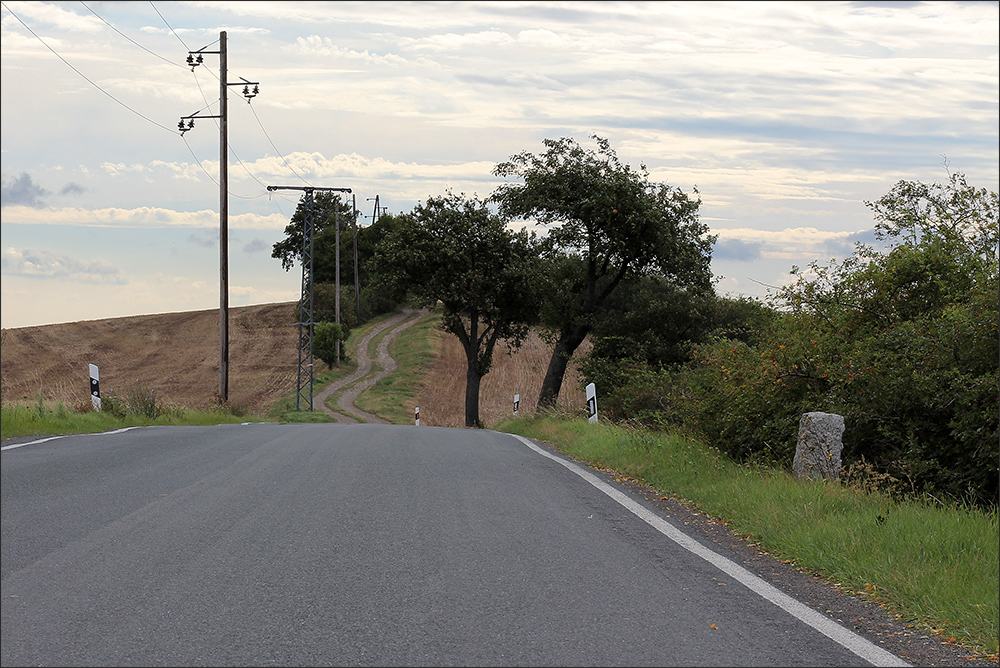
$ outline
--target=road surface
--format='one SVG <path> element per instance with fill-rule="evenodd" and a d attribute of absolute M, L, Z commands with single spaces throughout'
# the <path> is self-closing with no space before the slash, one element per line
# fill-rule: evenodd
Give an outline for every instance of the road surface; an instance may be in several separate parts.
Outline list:
<path fill-rule="evenodd" d="M 769 666 L 908 665 L 895 655 L 753 574 L 726 550 L 707 541 L 611 476 L 588 469 L 530 440 L 493 431 L 370 424 L 246 425 L 159 427 L 4 444 L 2 455 L 2 579 L 0 664 L 5 665 L 196 665 Z"/>

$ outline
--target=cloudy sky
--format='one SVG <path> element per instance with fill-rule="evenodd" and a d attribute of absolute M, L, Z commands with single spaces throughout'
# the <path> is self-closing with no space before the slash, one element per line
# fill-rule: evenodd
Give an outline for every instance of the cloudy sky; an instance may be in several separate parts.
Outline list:
<path fill-rule="evenodd" d="M 951 169 L 979 187 L 998 189 L 998 2 L 98 2 L 2 2 L 2 324 L 4 328 L 132 315 L 219 308 L 219 130 L 208 117 L 182 136 L 176 129 L 180 116 L 219 114 L 219 55 L 208 54 L 194 71 L 184 64 L 190 50 L 217 51 L 221 30 L 228 34 L 228 82 L 259 81 L 259 94 L 248 103 L 237 86 L 229 89 L 229 304 L 235 306 L 296 300 L 302 284 L 298 267 L 287 273 L 270 254 L 295 208 L 300 191 L 266 192 L 266 185 L 349 187 L 368 224 L 376 196 L 394 214 L 449 189 L 486 198 L 500 182 L 490 171 L 518 151 L 542 152 L 544 138 L 573 137 L 589 147 L 592 133 L 608 139 L 624 163 L 647 166 L 651 179 L 701 194 L 701 217 L 719 237 L 712 258 L 719 293 L 762 297 L 789 280 L 790 267 L 849 255 L 855 241 L 871 239 L 872 217 L 864 202 L 885 195 L 899 179 L 943 182 Z"/>

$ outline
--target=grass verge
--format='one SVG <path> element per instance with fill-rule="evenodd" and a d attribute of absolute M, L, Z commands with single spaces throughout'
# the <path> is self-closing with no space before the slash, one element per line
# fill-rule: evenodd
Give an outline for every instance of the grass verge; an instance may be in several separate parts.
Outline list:
<path fill-rule="evenodd" d="M 154 416 L 132 413 L 119 414 L 92 411 L 80 412 L 66 408 L 62 403 L 50 408 L 42 405 L 28 406 L 14 404 L 3 406 L 0 410 L 0 438 L 5 439 L 24 436 L 96 433 L 128 427 L 173 425 L 208 426 L 220 424 L 265 421 L 260 417 L 233 414 L 224 409 L 200 411 L 172 408 Z"/>
<path fill-rule="evenodd" d="M 439 327 L 440 315 L 432 314 L 419 319 L 416 323 L 399 333 L 389 346 L 389 352 L 398 365 L 396 371 L 376 383 L 370 388 L 360 394 L 354 403 L 363 410 L 379 416 L 395 424 L 413 424 L 414 418 L 410 404 L 421 382 L 435 361 L 434 344 L 435 337 L 440 335 Z M 382 333 L 372 341 L 371 346 L 373 353 L 379 342 L 389 331 Z"/>
<path fill-rule="evenodd" d="M 935 505 L 919 500 L 895 501 L 877 492 L 830 483 L 798 480 L 781 470 L 740 467 L 720 453 L 684 438 L 544 414 L 504 422 L 496 428 L 550 443 L 567 454 L 640 480 L 728 525 L 731 530 L 799 568 L 819 574 L 845 592 L 872 599 L 910 624 L 925 628 L 974 651 L 997 658 L 1000 617 L 1000 571 L 998 514 L 960 506 Z"/>

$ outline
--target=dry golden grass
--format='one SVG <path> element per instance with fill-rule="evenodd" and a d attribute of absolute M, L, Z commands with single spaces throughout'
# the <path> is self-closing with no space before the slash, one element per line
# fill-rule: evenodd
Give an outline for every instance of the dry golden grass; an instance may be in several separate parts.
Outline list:
<path fill-rule="evenodd" d="M 527 415 L 535 412 L 542 382 L 554 347 L 544 342 L 536 332 L 532 332 L 517 352 L 509 355 L 505 347 L 499 347 L 494 356 L 492 369 L 482 380 L 480 390 L 480 420 L 489 428 L 512 416 L 514 394 L 520 394 L 519 415 Z M 412 414 L 414 407 L 419 406 L 421 426 L 465 427 L 466 358 L 458 338 L 435 329 L 432 334 L 437 360 L 419 388 L 417 396 L 408 408 Z M 576 361 L 571 360 L 561 389 L 557 408 L 586 414 L 586 400 Z M 591 347 L 588 339 L 576 352 L 577 357 L 586 354 Z"/>
<path fill-rule="evenodd" d="M 137 385 L 153 391 L 160 401 L 197 410 L 217 405 L 219 385 L 219 310 L 210 310 L 94 320 L 3 330 L 0 394 L 4 403 L 32 403 L 39 400 L 49 405 L 87 408 L 90 404 L 89 363 L 97 364 L 100 370 L 100 385 L 103 396 L 113 390 L 120 392 Z M 230 308 L 229 330 L 229 404 L 253 414 L 266 414 L 276 399 L 296 390 L 298 342 L 294 302 Z"/>
<path fill-rule="evenodd" d="M 138 384 L 155 392 L 158 400 L 192 409 L 208 408 L 217 400 L 219 351 L 218 309 L 202 311 L 117 318 L 3 330 L 1 393 L 3 403 L 32 403 L 36 401 L 86 410 L 90 405 L 88 363 L 100 366 L 102 395 Z M 267 415 L 275 401 L 296 391 L 297 340 L 293 302 L 230 308 L 229 403 L 257 415 Z M 520 414 L 533 414 L 552 349 L 533 332 L 519 351 L 510 356 L 502 346 L 496 352 L 492 371 L 482 379 L 479 417 L 489 428 L 512 414 L 514 393 L 521 394 Z M 419 405 L 422 425 L 463 427 L 466 368 L 464 353 L 457 338 L 432 327 L 429 334 L 436 358 L 415 399 L 406 408 L 410 416 Z M 586 404 L 575 364 L 570 363 L 557 406 L 585 412 Z M 585 354 L 590 346 L 586 341 L 577 354 Z"/>

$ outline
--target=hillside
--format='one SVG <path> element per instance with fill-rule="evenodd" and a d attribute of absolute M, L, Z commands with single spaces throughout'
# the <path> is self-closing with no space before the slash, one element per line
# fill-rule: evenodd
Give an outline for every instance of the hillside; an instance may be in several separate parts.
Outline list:
<path fill-rule="evenodd" d="M 501 420 L 512 416 L 514 394 L 520 394 L 519 414 L 523 415 L 535 412 L 541 386 L 552 352 L 552 344 L 547 344 L 533 330 L 518 351 L 510 355 L 502 345 L 495 351 L 492 369 L 480 382 L 480 418 L 485 426 L 491 427 Z M 464 406 L 467 363 L 463 349 L 457 337 L 439 331 L 435 337 L 436 361 L 422 384 L 413 404 L 420 407 L 421 425 L 452 427 L 464 427 Z M 561 408 L 586 412 L 586 400 L 575 362 L 571 360 L 564 379 L 557 406 Z M 591 346 L 588 338 L 577 352 L 580 356 L 589 351 Z"/>
<path fill-rule="evenodd" d="M 219 336 L 218 309 L 94 320 L 4 330 L 0 376 L 0 392 L 3 402 L 62 404 L 70 408 L 89 405 L 89 363 L 99 366 L 102 393 L 128 391 L 140 387 L 155 391 L 158 400 L 194 409 L 213 406 L 219 387 Z M 275 401 L 296 391 L 298 331 L 294 320 L 294 302 L 230 308 L 229 403 L 252 414 L 266 415 Z M 481 385 L 481 416 L 487 427 L 512 413 L 513 394 L 520 393 L 522 413 L 533 412 L 552 348 L 533 333 L 514 356 L 501 347 L 495 355 L 493 368 Z M 456 337 L 436 331 L 432 335 L 436 358 L 412 403 L 421 408 L 421 423 L 428 426 L 464 427 L 465 356 Z M 571 363 L 558 404 L 583 409 L 586 403 L 574 367 Z"/>
<path fill-rule="evenodd" d="M 85 321 L 4 330 L 0 374 L 0 392 L 3 402 L 33 403 L 41 397 L 48 404 L 62 403 L 70 408 L 89 403 L 89 363 L 99 366 L 102 396 L 113 389 L 119 393 L 141 386 L 155 391 L 158 400 L 194 409 L 209 407 L 216 402 L 219 386 L 219 309 L 197 311 Z M 265 414 L 277 398 L 296 391 L 298 333 L 294 316 L 294 302 L 229 308 L 229 403 L 256 414 Z"/>

